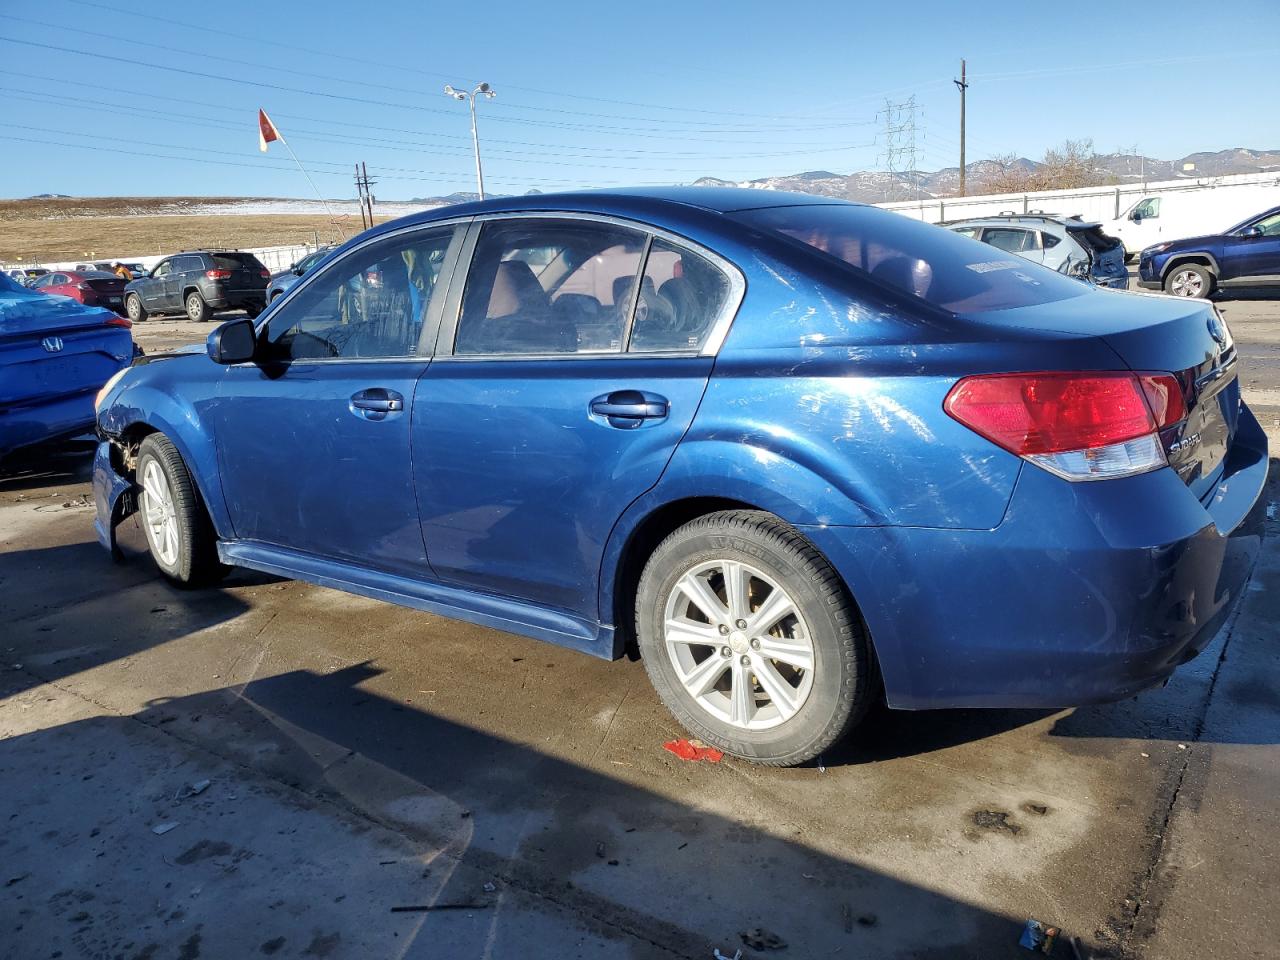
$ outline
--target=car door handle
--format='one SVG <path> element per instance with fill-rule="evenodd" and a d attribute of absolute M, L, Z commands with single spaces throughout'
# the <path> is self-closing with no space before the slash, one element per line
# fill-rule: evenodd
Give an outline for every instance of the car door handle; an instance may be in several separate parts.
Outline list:
<path fill-rule="evenodd" d="M 639 426 L 645 421 L 663 419 L 669 414 L 669 402 L 663 397 L 657 395 L 634 390 L 622 390 L 598 397 L 592 400 L 589 406 L 592 416 L 603 418 L 611 426 L 627 429 Z"/>
<path fill-rule="evenodd" d="M 403 410 L 403 400 L 388 398 L 362 398 L 358 396 L 352 399 L 352 405 L 358 409 L 383 413 L 399 411 Z"/>
<path fill-rule="evenodd" d="M 404 397 L 398 393 L 384 388 L 370 388 L 358 392 L 351 397 L 350 408 L 352 413 L 365 419 L 376 421 L 383 420 L 392 414 L 404 411 Z"/>

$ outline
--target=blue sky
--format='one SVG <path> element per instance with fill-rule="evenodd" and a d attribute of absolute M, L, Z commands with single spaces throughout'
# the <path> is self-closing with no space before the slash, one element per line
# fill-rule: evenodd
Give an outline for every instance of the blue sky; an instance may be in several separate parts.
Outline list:
<path fill-rule="evenodd" d="M 266 108 L 327 196 L 352 196 L 351 164 L 365 160 L 381 200 L 438 195 L 475 188 L 466 105 L 445 98 L 441 86 L 491 82 L 499 97 L 478 104 L 487 186 L 492 193 L 629 184 L 687 182 L 704 175 L 741 179 L 803 171 L 884 168 L 884 100 L 916 96 L 919 164 L 927 171 L 958 162 L 958 59 L 969 63 L 969 161 L 1011 151 L 1033 157 L 1066 138 L 1092 137 L 1101 152 L 1130 147 L 1163 159 L 1224 147 L 1280 148 L 1277 82 L 1263 67 L 1280 55 L 1280 1 L 1224 0 L 1211 8 L 1184 0 L 1087 6 L 1070 3 L 887 2 L 589 3 L 307 2 L 109 5 L 100 0 L 2 1 L 0 7 L 0 194 L 310 196 L 310 189 L 278 144 L 265 157 L 257 150 L 256 109 Z"/>

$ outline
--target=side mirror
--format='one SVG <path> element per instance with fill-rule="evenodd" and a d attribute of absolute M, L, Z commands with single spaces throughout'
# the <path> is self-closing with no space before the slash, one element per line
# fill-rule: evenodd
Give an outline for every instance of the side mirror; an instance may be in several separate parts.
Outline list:
<path fill-rule="evenodd" d="M 257 344 L 254 322 L 248 318 L 238 318 L 227 321 L 213 330 L 207 338 L 207 352 L 210 359 L 219 364 L 232 364 L 252 361 L 255 357 Z"/>
<path fill-rule="evenodd" d="M 1245 238 L 1252 237 L 1258 237 L 1263 236 L 1263 232 L 1261 228 L 1255 225 L 1244 228 L 1238 232 L 1238 236 Z"/>
<path fill-rule="evenodd" d="M 295 266 L 292 270 L 292 273 L 296 276 L 301 277 L 304 273 L 303 269 Z"/>

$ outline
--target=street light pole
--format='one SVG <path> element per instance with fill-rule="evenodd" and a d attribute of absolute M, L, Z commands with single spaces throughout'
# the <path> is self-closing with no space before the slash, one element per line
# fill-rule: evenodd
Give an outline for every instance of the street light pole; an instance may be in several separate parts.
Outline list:
<path fill-rule="evenodd" d="M 453 99 L 469 101 L 473 146 L 479 199 L 485 199 L 485 194 L 475 105 L 477 95 L 482 95 L 490 99 L 495 97 L 496 93 L 487 82 L 481 82 L 469 93 L 459 90 L 448 84 L 444 88 L 444 93 Z"/>

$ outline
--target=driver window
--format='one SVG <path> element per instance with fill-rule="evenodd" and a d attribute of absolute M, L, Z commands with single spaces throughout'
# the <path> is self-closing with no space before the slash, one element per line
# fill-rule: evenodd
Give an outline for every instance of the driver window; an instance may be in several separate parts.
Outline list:
<path fill-rule="evenodd" d="M 1134 207 L 1132 219 L 1140 218 L 1147 219 L 1159 217 L 1160 205 L 1160 198 L 1146 198 Z"/>
<path fill-rule="evenodd" d="M 1259 229 L 1262 235 L 1270 237 L 1280 236 L 1280 212 L 1257 221 L 1253 226 Z"/>
<path fill-rule="evenodd" d="M 432 344 L 421 342 L 431 298 L 444 292 L 437 281 L 455 230 L 453 226 L 377 242 L 330 265 L 271 318 L 265 340 L 269 356 L 279 360 L 392 358 L 430 355 Z"/>
<path fill-rule="evenodd" d="M 165 276 L 169 273 L 171 265 L 171 261 L 167 260 L 163 260 L 156 268 L 152 276 L 157 278 Z"/>

